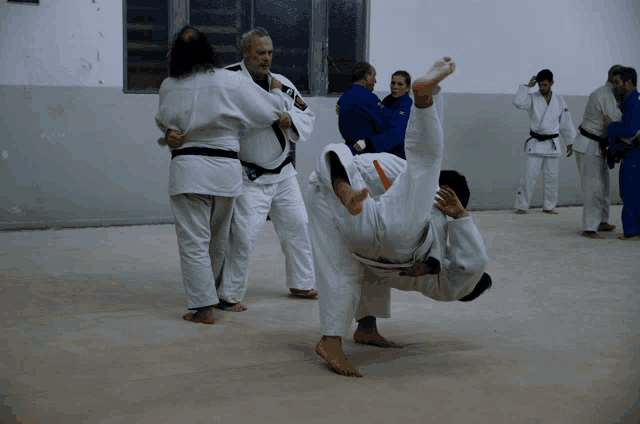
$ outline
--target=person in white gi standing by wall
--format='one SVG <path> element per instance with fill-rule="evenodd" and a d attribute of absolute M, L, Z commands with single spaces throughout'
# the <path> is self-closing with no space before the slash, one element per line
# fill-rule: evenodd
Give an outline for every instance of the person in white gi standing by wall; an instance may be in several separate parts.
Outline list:
<path fill-rule="evenodd" d="M 595 239 L 603 239 L 596 231 L 612 231 L 617 227 L 608 223 L 610 211 L 609 187 L 609 169 L 606 162 L 605 150 L 608 143 L 605 117 L 609 116 L 613 121 L 621 121 L 622 114 L 618 107 L 613 87 L 614 72 L 622 65 L 615 65 L 609 69 L 607 83 L 591 93 L 585 109 L 582 122 L 579 128 L 580 133 L 576 137 L 574 143 L 567 146 L 568 156 L 576 151 L 576 162 L 581 178 L 581 184 L 584 198 L 582 224 L 583 231 L 582 236 Z"/>
<path fill-rule="evenodd" d="M 234 215 L 232 219 L 229 246 L 223 267 L 221 282 L 217 292 L 220 299 L 219 309 L 236 312 L 248 309 L 242 304 L 248 285 L 249 258 L 269 214 L 285 257 L 286 283 L 294 297 L 315 298 L 319 293 L 314 289 L 315 281 L 312 252 L 307 228 L 308 217 L 290 155 L 290 142 L 303 143 L 311 138 L 315 116 L 291 81 L 281 75 L 270 72 L 273 55 L 273 43 L 265 28 L 257 27 L 242 35 L 240 45 L 243 61 L 224 68 L 251 79 L 268 93 L 271 81 L 274 77 L 283 84 L 282 90 L 286 100 L 281 119 L 270 127 L 245 131 L 241 135 L 239 157 L 243 166 L 243 194 L 236 199 Z M 170 132 L 169 136 L 179 142 L 180 138 Z"/>
<path fill-rule="evenodd" d="M 530 202 L 535 186 L 537 178 L 541 170 L 543 174 L 543 212 L 550 214 L 558 214 L 555 210 L 558 194 L 558 182 L 559 160 L 561 153 L 560 145 L 558 139 L 559 132 L 567 145 L 572 144 L 576 134 L 567 105 L 562 97 L 553 94 L 551 88 L 554 83 L 552 71 L 546 69 L 541 71 L 531 79 L 528 85 L 521 84 L 512 103 L 519 109 L 527 110 L 530 118 L 530 137 L 525 143 L 526 160 L 524 173 L 515 201 L 516 214 L 525 214 L 530 206 Z M 529 94 L 529 89 L 534 87 L 537 82 L 539 86 L 539 92 Z"/>
<path fill-rule="evenodd" d="M 187 26 L 178 35 L 169 55 L 169 77 L 163 81 L 159 91 L 159 109 L 155 118 L 157 126 L 166 134 L 170 128 L 183 134 L 186 140 L 183 146 L 176 149 L 169 143 L 172 155 L 169 170 L 169 195 L 175 221 L 183 279 L 187 296 L 188 309 L 196 311 L 184 315 L 184 319 L 195 323 L 214 324 L 213 306 L 219 303 L 215 281 L 219 277 L 224 259 L 235 198 L 242 193 L 242 168 L 237 156 L 241 129 L 267 128 L 280 119 L 286 96 L 280 90 L 281 85 L 276 79 L 272 79 L 272 93 L 265 91 L 248 78 L 240 74 L 216 68 L 215 52 L 204 33 Z M 166 139 L 159 139 L 158 144 L 167 145 Z"/>

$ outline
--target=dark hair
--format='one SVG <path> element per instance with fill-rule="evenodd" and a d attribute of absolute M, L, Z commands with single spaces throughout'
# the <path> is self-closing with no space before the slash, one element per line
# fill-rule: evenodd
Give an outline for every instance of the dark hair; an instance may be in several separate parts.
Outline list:
<path fill-rule="evenodd" d="M 546 69 L 544 69 L 538 73 L 536 77 L 536 81 L 539 83 L 543 81 L 553 82 L 553 74 L 550 70 Z"/>
<path fill-rule="evenodd" d="M 398 70 L 392 74 L 392 78 L 395 76 L 400 76 L 404 77 L 406 85 L 409 86 L 411 86 L 411 78 L 410 74 L 406 71 L 402 70 Z"/>
<path fill-rule="evenodd" d="M 614 74 L 615 76 L 615 71 L 616 71 L 624 66 L 617 64 L 611 67 L 608 72 L 608 82 L 613 82 Z"/>
<path fill-rule="evenodd" d="M 457 301 L 465 302 L 469 302 L 477 298 L 486 291 L 492 287 L 492 280 L 490 276 L 485 272 L 483 275 L 472 291 L 472 292 L 466 295 Z"/>
<path fill-rule="evenodd" d="M 175 78 L 182 78 L 188 76 L 193 73 L 198 71 L 213 70 L 219 64 L 213 47 L 204 33 L 190 26 L 186 26 L 178 33 L 169 53 L 169 76 Z"/>
<path fill-rule="evenodd" d="M 627 81 L 631 81 L 632 85 L 637 87 L 637 74 L 635 69 L 630 67 L 622 67 L 613 72 L 614 77 L 618 75 L 625 85 Z"/>
<path fill-rule="evenodd" d="M 466 179 L 463 175 L 458 172 L 454 170 L 441 170 L 439 180 L 439 185 L 441 186 L 445 185 L 449 187 L 453 190 L 460 201 L 463 207 L 466 208 L 468 204 L 470 196 L 470 191 Z"/>
<path fill-rule="evenodd" d="M 366 75 L 370 73 L 371 69 L 371 65 L 367 62 L 358 62 L 354 67 L 352 71 L 352 80 L 351 82 L 353 83 L 360 80 L 365 79 Z"/>

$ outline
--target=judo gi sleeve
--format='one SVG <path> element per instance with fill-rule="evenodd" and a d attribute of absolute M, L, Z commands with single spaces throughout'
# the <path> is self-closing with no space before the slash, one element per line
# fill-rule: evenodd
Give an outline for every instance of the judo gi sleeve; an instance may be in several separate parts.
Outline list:
<path fill-rule="evenodd" d="M 613 121 L 611 122 L 621 121 L 622 117 L 622 113 L 619 108 L 614 96 L 613 95 L 604 97 L 602 96 L 596 100 L 603 115 L 602 120 L 604 126 L 604 117 L 607 116 Z"/>
<path fill-rule="evenodd" d="M 449 243 L 444 263 L 445 272 L 444 273 L 445 283 L 452 287 L 460 287 L 472 284 L 471 290 L 480 279 L 485 271 L 489 260 L 484 241 L 470 216 L 448 222 L 449 232 Z"/>
<path fill-rule="evenodd" d="M 266 91 L 247 77 L 236 72 L 235 77 L 239 79 L 240 83 L 236 87 L 225 99 L 228 103 L 229 111 L 228 113 L 241 121 L 244 129 L 259 128 L 264 128 L 269 127 L 282 116 L 282 112 L 285 108 L 285 94 L 279 89 L 272 89 L 270 93 Z"/>
<path fill-rule="evenodd" d="M 636 98 L 625 102 L 624 107 L 625 111 L 622 116 L 622 122 L 612 122 L 608 128 L 608 135 L 609 139 L 634 137 L 640 129 L 640 99 L 638 96 L 637 92 L 630 94 L 633 97 L 635 93 Z"/>
<path fill-rule="evenodd" d="M 166 90 L 164 82 L 159 89 L 159 106 L 158 111 L 155 117 L 155 121 L 158 128 L 163 132 L 163 136 L 157 139 L 158 146 L 166 147 L 167 145 L 164 136 L 169 129 L 180 131 L 182 130 L 177 126 L 178 114 L 171 119 L 169 108 L 166 99 Z"/>
<path fill-rule="evenodd" d="M 570 113 L 565 101 L 563 99 L 562 104 L 563 108 L 560 117 L 559 127 L 559 131 L 564 141 L 567 145 L 573 144 L 575 138 L 577 134 L 575 127 L 572 121 Z"/>
<path fill-rule="evenodd" d="M 513 104 L 516 108 L 526 110 L 531 110 L 533 106 L 532 96 L 529 93 L 530 88 L 524 84 L 520 84 L 516 95 L 513 100 Z"/>
<path fill-rule="evenodd" d="M 371 125 L 377 134 L 381 134 L 389 129 L 392 115 L 391 111 L 383 106 L 379 100 L 376 104 L 375 100 L 364 102 L 359 105 L 359 110 Z"/>
<path fill-rule="evenodd" d="M 290 141 L 298 143 L 304 143 L 310 140 L 315 120 L 315 115 L 304 101 L 298 90 L 288 80 L 284 81 L 290 84 L 294 91 L 293 106 L 287 110 L 292 119 L 293 123 L 292 127 L 285 129 Z"/>
<path fill-rule="evenodd" d="M 389 117 L 384 119 L 389 119 L 389 124 L 387 128 L 383 133 L 370 138 L 372 144 L 374 148 L 375 152 L 379 153 L 392 151 L 394 149 L 404 142 L 406 130 L 410 115 L 413 102 L 412 98 L 408 98 L 398 109 L 389 110 L 388 113 Z"/>

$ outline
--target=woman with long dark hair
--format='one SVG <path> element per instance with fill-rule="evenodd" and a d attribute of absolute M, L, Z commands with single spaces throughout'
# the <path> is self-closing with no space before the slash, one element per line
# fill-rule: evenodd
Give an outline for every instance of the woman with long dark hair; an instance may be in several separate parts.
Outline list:
<path fill-rule="evenodd" d="M 284 105 L 284 99 L 280 83 L 273 78 L 272 85 L 276 90 L 269 93 L 249 79 L 237 73 L 219 69 L 214 49 L 205 34 L 191 27 L 185 27 L 178 34 L 169 54 L 169 77 L 163 81 L 159 93 L 159 110 L 155 118 L 157 126 L 165 133 L 170 129 L 180 131 L 186 140 L 179 148 L 171 148 L 172 158 L 170 165 L 168 190 L 175 221 L 183 279 L 187 296 L 187 307 L 194 312 L 184 315 L 184 319 L 197 323 L 215 324 L 213 306 L 219 303 L 216 291 L 216 282 L 220 276 L 229 235 L 230 224 L 234 206 L 234 199 L 242 193 L 242 168 L 238 158 L 240 131 L 244 129 L 269 127 L 280 118 Z M 160 138 L 159 144 L 166 145 L 166 141 Z"/>

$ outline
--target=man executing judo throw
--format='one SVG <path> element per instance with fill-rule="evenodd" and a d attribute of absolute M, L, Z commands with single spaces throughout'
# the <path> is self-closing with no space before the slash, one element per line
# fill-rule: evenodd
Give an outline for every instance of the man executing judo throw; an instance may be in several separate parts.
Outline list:
<path fill-rule="evenodd" d="M 389 154 L 353 155 L 345 144 L 333 144 L 325 147 L 306 192 L 317 286 L 320 293 L 320 315 L 323 336 L 316 346 L 316 353 L 327 361 L 333 371 L 345 376 L 362 377 L 361 373 L 347 360 L 342 347 L 341 337 L 347 335 L 358 306 L 359 325 L 354 336 L 356 342 L 383 347 L 401 347 L 384 339 L 376 330 L 375 317 L 388 317 L 390 287 L 419 292 L 440 301 L 471 300 L 491 286 L 490 279 L 484 272 L 488 260 L 483 240 L 453 191 L 445 187 L 441 189 L 434 209 L 434 199 L 438 190 L 443 148 L 443 132 L 436 108 L 431 107 L 439 90 L 438 84 L 456 69 L 449 56 L 435 63 L 426 76 L 415 81 L 413 88 L 415 98 L 405 138 L 406 165 L 394 165 L 394 161 L 405 162 Z M 378 159 L 384 171 L 392 174 L 393 183 L 388 191 L 377 190 L 364 163 L 369 155 Z M 446 218 L 443 212 L 457 218 L 451 226 L 451 260 L 443 259 L 446 242 Z M 419 269 L 426 264 L 430 275 L 424 275 Z M 441 261 L 446 269 L 440 272 Z"/>

